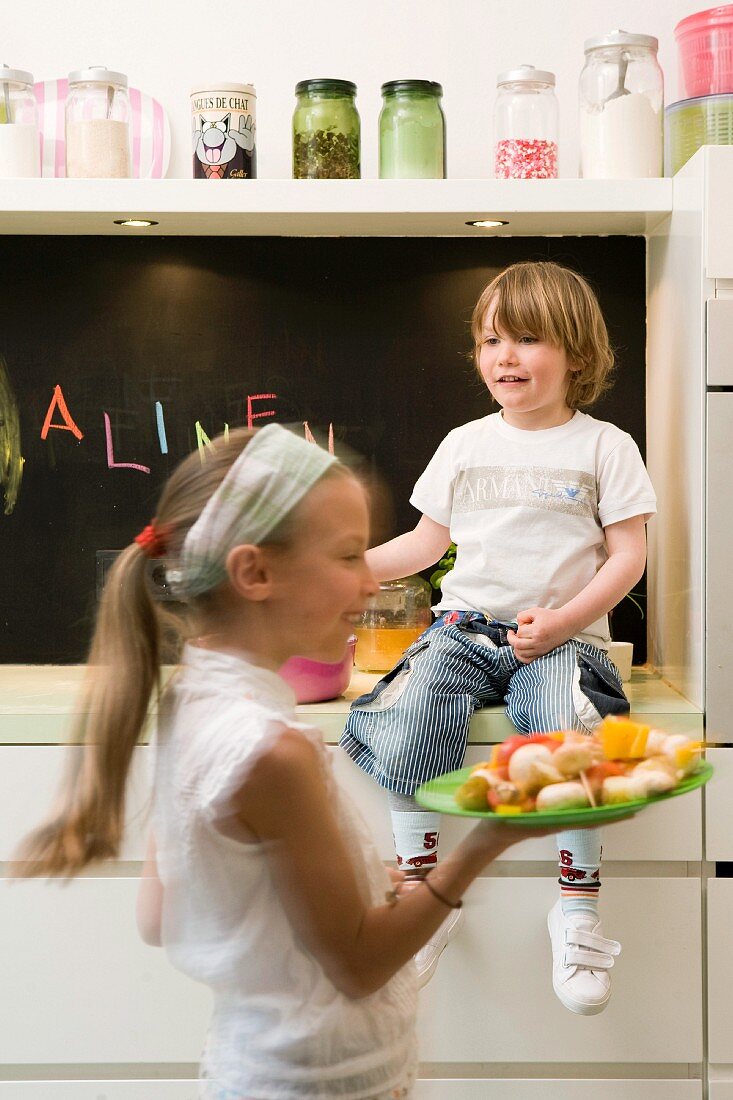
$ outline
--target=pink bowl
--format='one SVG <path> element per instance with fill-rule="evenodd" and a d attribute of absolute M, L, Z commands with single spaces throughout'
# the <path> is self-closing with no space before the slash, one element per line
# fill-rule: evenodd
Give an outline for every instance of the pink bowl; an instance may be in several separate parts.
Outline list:
<path fill-rule="evenodd" d="M 679 22 L 674 30 L 679 52 L 681 78 L 685 99 L 733 92 L 733 4 L 725 4 L 690 15 Z"/>
<path fill-rule="evenodd" d="M 344 657 L 339 663 L 326 663 L 299 656 L 292 657 L 280 668 L 279 673 L 294 691 L 298 703 L 314 703 L 334 699 L 343 693 L 348 686 L 352 675 L 356 638 L 352 637 L 348 643 Z"/>

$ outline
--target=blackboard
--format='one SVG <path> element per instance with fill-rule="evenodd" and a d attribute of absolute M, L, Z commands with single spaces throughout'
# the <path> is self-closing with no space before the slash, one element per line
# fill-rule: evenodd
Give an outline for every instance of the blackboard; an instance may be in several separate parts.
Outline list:
<path fill-rule="evenodd" d="M 162 482 L 182 456 L 197 445 L 197 422 L 208 436 L 248 420 L 303 424 L 324 433 L 333 424 L 336 452 L 345 444 L 383 475 L 393 492 L 393 512 L 380 538 L 413 526 L 419 516 L 407 504 L 412 485 L 447 430 L 491 411 L 490 399 L 468 360 L 470 312 L 482 288 L 501 267 L 521 259 L 556 259 L 584 273 L 597 289 L 620 363 L 615 388 L 592 412 L 630 432 L 644 451 L 645 395 L 645 241 L 641 238 L 477 238 L 436 239 L 4 237 L 4 287 L 0 299 L 0 348 L 19 413 L 24 468 L 18 496 L 9 514 L 0 514 L 2 569 L 0 573 L 0 660 L 6 663 L 71 663 L 85 658 L 95 606 L 96 551 L 124 547 L 151 517 Z M 617 635 L 635 641 L 637 661 L 645 655 L 645 622 L 628 600 L 616 613 Z"/>

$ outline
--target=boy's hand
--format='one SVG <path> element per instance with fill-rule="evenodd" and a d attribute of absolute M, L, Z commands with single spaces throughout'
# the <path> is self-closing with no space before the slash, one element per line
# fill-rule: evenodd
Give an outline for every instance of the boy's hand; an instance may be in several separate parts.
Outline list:
<path fill-rule="evenodd" d="M 507 631 L 507 637 L 518 660 L 523 663 L 527 663 L 550 652 L 567 641 L 572 635 L 562 610 L 534 607 L 517 614 L 518 631 Z"/>

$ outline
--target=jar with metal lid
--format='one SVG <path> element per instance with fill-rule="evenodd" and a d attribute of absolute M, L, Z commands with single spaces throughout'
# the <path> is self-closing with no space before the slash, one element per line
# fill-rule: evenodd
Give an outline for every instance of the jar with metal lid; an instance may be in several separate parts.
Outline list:
<path fill-rule="evenodd" d="M 32 73 L 3 66 L 0 71 L 0 178 L 40 177 L 40 145 L 36 101 L 34 93 Z"/>
<path fill-rule="evenodd" d="M 497 76 L 497 94 L 494 116 L 495 140 L 495 174 L 497 178 L 525 178 L 548 179 L 557 177 L 558 149 L 558 106 L 554 90 L 555 78 L 553 73 L 537 69 L 529 65 L 523 65 L 516 69 L 503 72 Z"/>
<path fill-rule="evenodd" d="M 355 105 L 356 85 L 350 81 L 331 79 L 309 79 L 296 84 L 296 105 L 292 120 L 293 136 L 293 179 L 360 179 L 360 119 Z"/>
<path fill-rule="evenodd" d="M 66 127 L 66 175 L 73 178 L 127 178 L 131 176 L 130 133 L 130 108 L 126 75 L 101 67 L 70 72 L 65 111 Z"/>
<path fill-rule="evenodd" d="M 369 600 L 361 621 L 355 629 L 356 638 L 355 667 L 362 671 L 387 671 L 401 659 L 403 653 L 433 621 L 431 610 L 432 588 L 421 576 L 414 575 L 381 583 L 377 594 Z"/>
<path fill-rule="evenodd" d="M 579 91 L 580 175 L 585 178 L 611 178 L 615 179 L 657 177 L 663 175 L 663 74 L 657 59 L 658 39 L 652 36 L 616 30 L 585 41 L 585 64 L 580 76 Z"/>
<path fill-rule="evenodd" d="M 379 118 L 379 177 L 387 179 L 434 179 L 446 178 L 445 142 L 445 120 L 441 105 L 442 87 L 438 82 L 422 80 L 396 80 L 382 84 L 383 105 Z"/>

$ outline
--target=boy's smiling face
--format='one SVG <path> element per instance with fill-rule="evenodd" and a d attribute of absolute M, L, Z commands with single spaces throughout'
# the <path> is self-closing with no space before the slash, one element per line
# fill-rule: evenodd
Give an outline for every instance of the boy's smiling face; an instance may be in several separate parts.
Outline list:
<path fill-rule="evenodd" d="M 493 321 L 495 305 L 491 304 L 484 319 L 479 356 L 479 369 L 482 377 L 494 399 L 502 407 L 504 420 L 510 425 L 527 430 L 538 430 L 558 426 L 570 420 L 573 414 L 566 401 L 572 367 L 564 349 L 554 347 L 529 333 L 513 336 L 496 333 Z"/>

